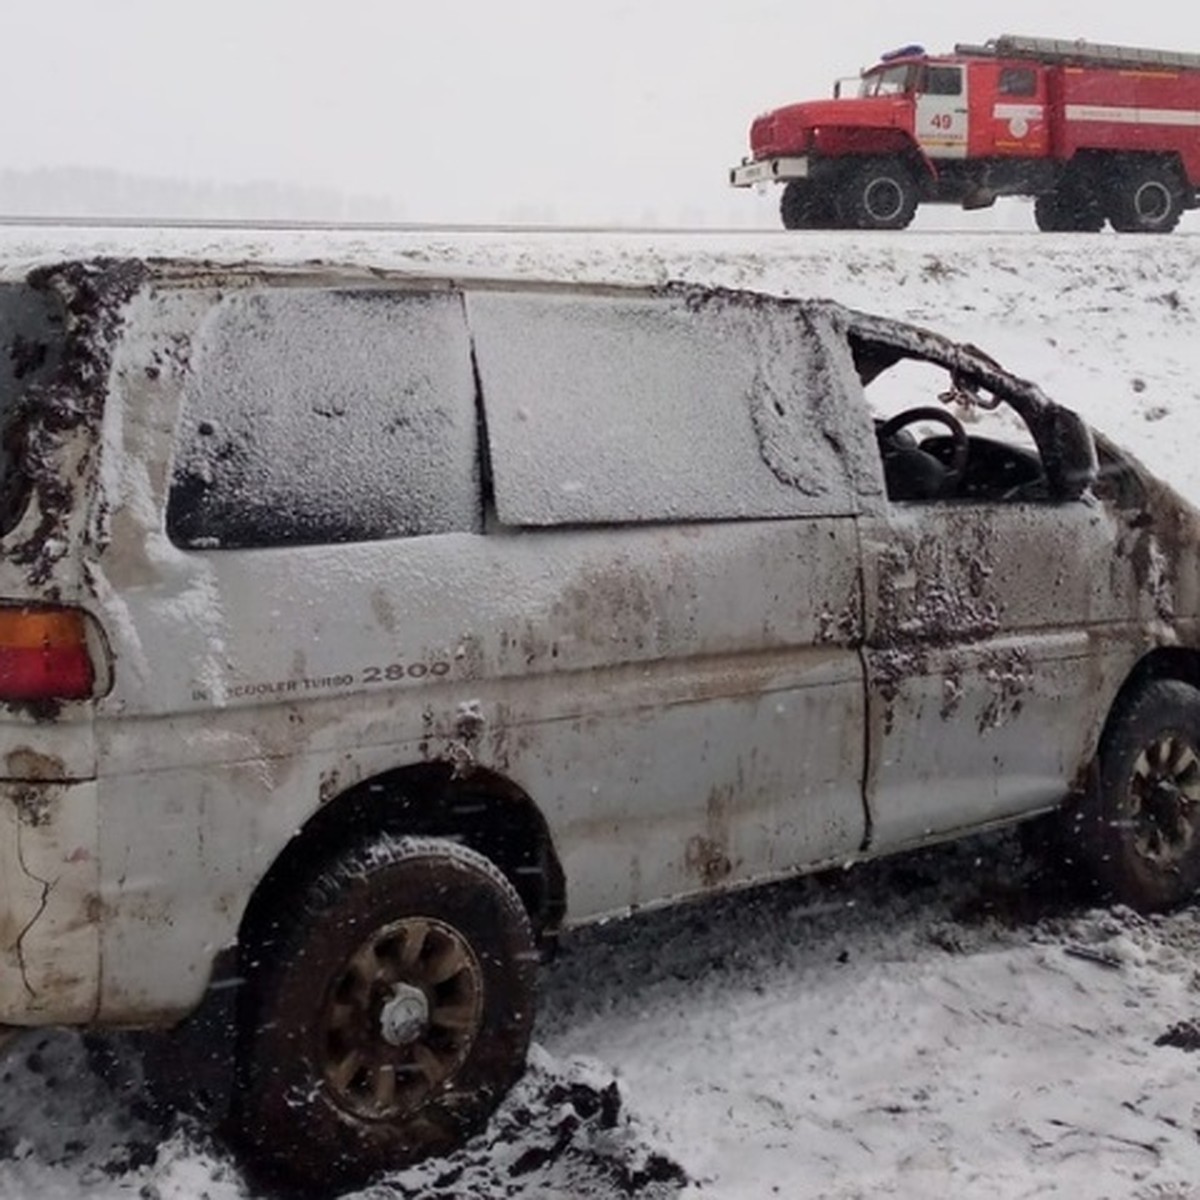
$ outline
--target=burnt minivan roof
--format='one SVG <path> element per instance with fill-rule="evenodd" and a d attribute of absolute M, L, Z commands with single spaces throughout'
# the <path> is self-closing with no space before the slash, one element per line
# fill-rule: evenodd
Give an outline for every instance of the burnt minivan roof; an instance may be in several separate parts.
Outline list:
<path fill-rule="evenodd" d="M 918 357 L 964 372 L 987 388 L 989 379 L 1000 387 L 1021 391 L 1035 406 L 1053 403 L 1036 385 L 1009 372 L 975 346 L 956 342 L 929 329 L 850 308 L 829 297 L 798 297 L 685 282 L 645 283 L 574 281 L 456 270 L 452 273 L 417 270 L 396 266 L 372 266 L 337 260 L 280 261 L 251 259 L 229 260 L 165 256 L 95 256 L 0 266 L 0 282 L 27 282 L 34 286 L 74 293 L 87 285 L 97 302 L 108 299 L 123 303 L 139 287 L 149 284 L 216 286 L 263 282 L 407 286 L 426 288 L 501 288 L 510 290 L 600 295 L 679 295 L 685 298 L 735 298 L 751 304 L 764 301 L 831 313 L 857 346 L 872 341 L 895 349 L 897 357 Z"/>
<path fill-rule="evenodd" d="M 107 343 L 119 325 L 119 312 L 138 291 L 160 284 L 170 287 L 240 287 L 273 282 L 287 286 L 411 287 L 425 289 L 499 289 L 548 294 L 640 296 L 675 295 L 694 305 L 716 300 L 751 306 L 769 303 L 821 315 L 846 334 L 863 385 L 904 357 L 944 366 L 957 382 L 998 395 L 1019 413 L 1052 467 L 1057 448 L 1072 442 L 1072 464 L 1064 466 L 1076 489 L 1081 473 L 1095 479 L 1096 451 L 1077 430 L 1067 437 L 1066 429 L 1079 418 L 1051 400 L 1037 385 L 1008 371 L 981 350 L 922 327 L 849 308 L 827 297 L 796 297 L 682 282 L 652 283 L 579 282 L 457 271 L 450 274 L 321 259 L 302 261 L 221 260 L 191 257 L 139 257 L 95 256 L 0 268 L 0 282 L 18 281 L 59 294 L 75 336 L 81 333 L 96 361 L 107 358 Z"/>
<path fill-rule="evenodd" d="M 977 347 L 955 341 L 926 328 L 850 308 L 828 297 L 798 297 L 672 281 L 667 283 L 581 282 L 457 271 L 451 274 L 328 260 L 286 262 L 143 256 L 139 257 L 98 256 L 0 266 L 0 283 L 21 282 L 62 293 L 72 316 L 80 309 L 123 304 L 140 288 L 158 283 L 174 286 L 232 286 L 271 281 L 296 285 L 412 286 L 423 288 L 502 288 L 506 290 L 599 295 L 678 295 L 686 299 L 722 298 L 751 304 L 767 302 L 827 313 L 848 334 L 864 384 L 901 357 L 914 357 L 942 365 L 984 387 L 1019 394 L 1034 409 L 1055 404 L 1037 385 L 1010 372 Z"/>

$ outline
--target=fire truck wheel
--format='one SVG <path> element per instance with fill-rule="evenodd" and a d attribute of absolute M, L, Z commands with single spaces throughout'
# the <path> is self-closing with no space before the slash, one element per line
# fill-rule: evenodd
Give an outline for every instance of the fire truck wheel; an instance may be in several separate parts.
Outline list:
<path fill-rule="evenodd" d="M 1094 197 L 1087 194 L 1065 189 L 1056 192 L 1043 194 L 1036 197 L 1034 209 L 1035 223 L 1041 232 L 1098 232 L 1103 228 L 1106 218 L 1103 210 Z"/>
<path fill-rule="evenodd" d="M 842 225 L 852 228 L 888 230 L 906 228 L 912 221 L 918 202 L 916 183 L 907 167 L 897 159 L 867 158 L 849 170 L 843 180 L 838 197 L 838 210 Z"/>
<path fill-rule="evenodd" d="M 780 210 L 783 227 L 789 230 L 827 228 L 837 225 L 832 199 L 828 192 L 808 180 L 791 180 L 786 184 L 781 197 Z"/>
<path fill-rule="evenodd" d="M 1118 169 L 1108 194 L 1108 217 L 1114 229 L 1120 232 L 1165 233 L 1174 229 L 1180 218 L 1183 206 L 1182 194 L 1177 173 L 1168 165 L 1158 161 L 1142 162 L 1123 163 Z"/>

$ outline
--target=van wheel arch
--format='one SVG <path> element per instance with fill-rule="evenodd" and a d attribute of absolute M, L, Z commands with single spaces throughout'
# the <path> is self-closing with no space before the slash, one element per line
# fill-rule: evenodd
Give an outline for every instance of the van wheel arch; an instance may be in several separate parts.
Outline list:
<path fill-rule="evenodd" d="M 1099 888 L 1113 898 L 1113 887 L 1106 889 L 1094 862 L 1099 838 L 1085 836 L 1081 842 L 1086 826 L 1094 827 L 1101 813 L 1102 767 L 1106 751 L 1148 691 L 1157 691 L 1159 683 L 1181 684 L 1200 693 L 1200 651 L 1182 647 L 1160 647 L 1145 654 L 1133 667 L 1118 690 L 1088 752 L 1088 757 L 1069 795 L 1059 809 L 1024 823 L 1021 828 L 1024 849 L 1056 871 L 1063 870 L 1074 885 L 1090 895 Z M 1152 909 L 1162 904 L 1148 903 L 1140 906 Z M 1101 846 L 1098 852 L 1102 855 L 1107 851 Z"/>
<path fill-rule="evenodd" d="M 279 904 L 285 903 L 297 880 L 307 878 L 345 850 L 371 835 L 438 837 L 464 844 L 495 863 L 517 892 L 539 939 L 553 939 L 566 910 L 565 878 L 545 819 L 527 792 L 501 774 L 481 769 L 457 777 L 452 764 L 436 762 L 408 765 L 368 778 L 326 800 L 285 846 L 253 892 L 240 924 L 239 945 L 251 947 Z"/>
<path fill-rule="evenodd" d="M 1067 806 L 1071 806 L 1093 778 L 1096 758 L 1106 735 L 1133 701 L 1150 683 L 1160 680 L 1171 680 L 1187 684 L 1200 691 L 1200 650 L 1177 646 L 1173 647 L 1159 647 L 1148 651 L 1134 664 L 1113 696 L 1103 721 L 1095 732 L 1094 739 L 1087 748 L 1086 764 L 1080 775 Z"/>
<path fill-rule="evenodd" d="M 311 1180 L 333 1184 L 344 1169 L 349 1182 L 363 1183 L 366 1175 L 457 1145 L 485 1120 L 520 1072 L 533 1019 L 537 944 L 556 933 L 566 907 L 563 875 L 544 818 L 527 793 L 502 775 L 479 769 L 459 777 L 450 763 L 428 763 L 392 770 L 364 781 L 325 801 L 280 853 L 251 898 L 239 930 L 238 953 L 242 986 L 236 997 L 235 1047 L 224 1108 L 224 1129 L 249 1165 L 286 1184 L 297 1163 Z M 350 979 L 357 967 L 336 974 L 337 928 L 364 928 L 362 954 L 381 959 L 380 937 L 390 945 L 398 928 L 430 927 L 451 950 L 478 1009 L 465 1050 L 437 1066 L 455 1086 L 411 1099 L 413 1104 L 384 1119 L 352 1111 L 357 1074 L 336 1105 L 324 1089 L 314 1093 L 311 1055 L 279 1060 L 280 1047 L 317 1012 L 332 1021 L 328 981 Z M 431 1016 L 440 976 L 416 982 L 405 976 L 378 1021 L 399 1005 L 393 1034 L 379 1033 L 386 1043 L 398 1046 L 442 1035 L 442 1024 Z M 355 1043 L 376 1027 L 377 979 L 349 1027 L 333 1031 Z M 311 957 L 325 1002 L 318 1011 L 291 1002 L 308 995 L 307 964 Z M 297 1124 L 289 1114 L 288 1088 L 302 1085 L 309 1098 Z M 418 1019 L 410 1012 L 420 992 L 429 1008 Z M 298 1157 L 310 1138 L 318 1153 L 306 1163 Z M 380 1057 L 377 1077 L 391 1070 Z M 335 928 L 333 949 L 324 923 Z"/>
<path fill-rule="evenodd" d="M 1110 725 L 1118 713 L 1131 702 L 1132 696 L 1139 692 L 1150 682 L 1156 680 L 1174 680 L 1200 689 L 1200 650 L 1181 647 L 1160 647 L 1145 654 L 1134 666 L 1122 684 L 1112 703 L 1106 725 Z"/>
<path fill-rule="evenodd" d="M 1200 889 L 1200 689 L 1174 678 L 1152 678 L 1127 695 L 1124 703 L 1115 708 L 1104 732 L 1089 786 L 1070 815 L 1069 836 L 1085 879 L 1105 898 L 1147 913 L 1173 907 L 1191 900 Z"/>

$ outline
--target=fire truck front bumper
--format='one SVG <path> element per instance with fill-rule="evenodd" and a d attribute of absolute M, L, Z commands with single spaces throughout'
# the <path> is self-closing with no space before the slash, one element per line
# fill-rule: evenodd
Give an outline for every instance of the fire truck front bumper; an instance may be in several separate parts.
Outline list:
<path fill-rule="evenodd" d="M 810 171 L 809 157 L 805 155 L 797 156 L 779 157 L 745 162 L 730 169 L 729 181 L 732 187 L 747 187 L 779 181 L 808 178 Z"/>

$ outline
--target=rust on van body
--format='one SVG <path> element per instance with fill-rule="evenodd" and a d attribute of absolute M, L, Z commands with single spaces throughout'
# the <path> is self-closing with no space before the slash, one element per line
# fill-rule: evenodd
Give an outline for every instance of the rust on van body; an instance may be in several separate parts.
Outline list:
<path fill-rule="evenodd" d="M 62 790 L 53 786 L 71 778 L 61 758 L 44 754 L 27 747 L 20 747 L 8 753 L 4 760 L 4 776 L 8 795 L 22 824 L 41 828 L 52 822 L 55 803 Z"/>
<path fill-rule="evenodd" d="M 44 784 L 27 784 L 15 783 L 8 786 L 8 793 L 19 818 L 22 823 L 35 828 L 45 827 L 52 823 L 57 790 Z"/>
<path fill-rule="evenodd" d="M 705 815 L 705 833 L 691 836 L 686 844 L 684 863 L 687 870 L 706 890 L 718 887 L 733 873 L 734 865 L 731 856 L 731 818 L 736 807 L 740 790 L 728 784 L 711 788 L 707 797 Z"/>
<path fill-rule="evenodd" d="M 18 747 L 6 754 L 4 761 L 4 778 L 21 781 L 59 781 L 69 778 L 64 763 L 60 758 L 42 753 L 29 747 Z"/>

